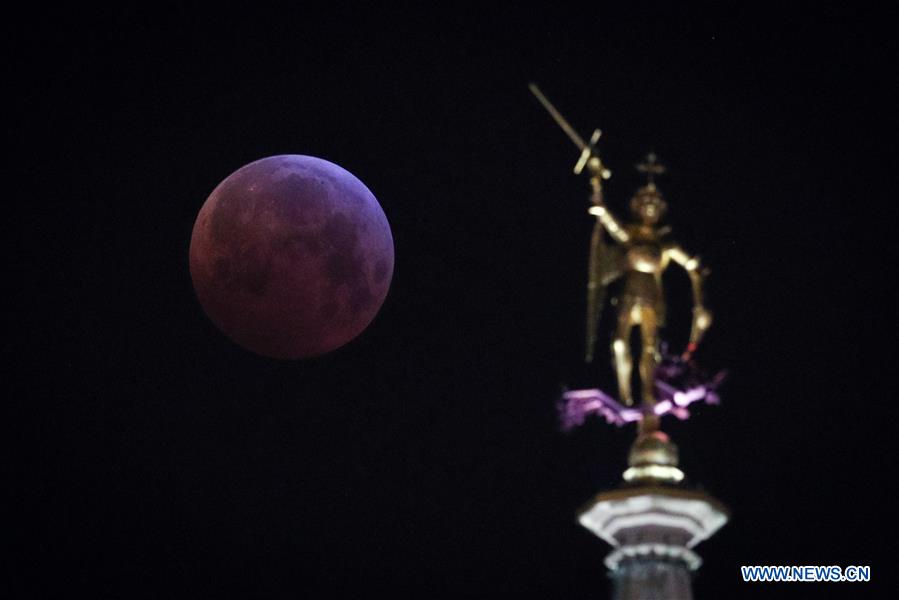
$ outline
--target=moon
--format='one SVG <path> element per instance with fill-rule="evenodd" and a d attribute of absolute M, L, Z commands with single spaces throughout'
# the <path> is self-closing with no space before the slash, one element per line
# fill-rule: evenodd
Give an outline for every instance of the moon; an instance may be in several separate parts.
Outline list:
<path fill-rule="evenodd" d="M 356 177 L 338 165 L 316 157 L 300 155 L 281 155 L 264 158 L 243 166 L 221 182 L 204 203 L 194 224 L 189 251 L 189 268 L 196 295 L 206 314 L 224 334 L 241 346 L 263 356 L 281 359 L 297 359 L 320 355 L 339 348 L 359 335 L 371 322 L 384 302 L 392 277 L 394 264 L 393 238 L 387 218 L 372 192 Z"/>

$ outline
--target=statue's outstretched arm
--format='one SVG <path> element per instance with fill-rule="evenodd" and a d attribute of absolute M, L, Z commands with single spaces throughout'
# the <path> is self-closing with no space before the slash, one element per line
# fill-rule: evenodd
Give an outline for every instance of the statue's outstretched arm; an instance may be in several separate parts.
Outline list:
<path fill-rule="evenodd" d="M 702 338 L 705 332 L 710 326 L 712 322 L 712 315 L 705 307 L 703 301 L 703 282 L 708 271 L 701 266 L 699 257 L 691 256 L 679 246 L 673 245 L 665 249 L 669 258 L 685 269 L 691 281 L 694 302 L 693 319 L 687 353 L 692 353 Z"/>
<path fill-rule="evenodd" d="M 621 243 L 625 243 L 629 240 L 629 236 L 619 221 L 608 209 L 604 204 L 600 176 L 595 176 L 591 178 L 591 184 L 593 188 L 592 201 L 592 205 L 588 210 L 589 213 L 597 217 L 598 220 L 609 233 L 612 238 Z"/>

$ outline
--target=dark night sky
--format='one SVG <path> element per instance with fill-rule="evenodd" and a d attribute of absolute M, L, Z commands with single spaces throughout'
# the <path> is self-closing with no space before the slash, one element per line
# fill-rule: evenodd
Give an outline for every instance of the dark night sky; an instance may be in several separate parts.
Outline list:
<path fill-rule="evenodd" d="M 671 171 L 661 180 L 676 238 L 713 268 L 707 297 L 717 319 L 699 356 L 704 365 L 732 370 L 720 408 L 699 408 L 691 421 L 664 424 L 681 448 L 683 470 L 732 509 L 733 521 L 697 549 L 706 561 L 694 585 L 699 598 L 868 597 L 876 584 L 743 584 L 740 564 L 868 565 L 881 585 L 894 580 L 878 509 L 895 502 L 895 451 L 887 349 L 894 327 L 885 317 L 894 300 L 873 285 L 892 276 L 894 191 L 862 170 L 888 143 L 874 114 L 878 82 L 891 68 L 873 26 L 878 17 L 858 12 L 785 14 L 658 10 L 623 12 L 597 6 L 580 13 L 562 9 L 353 12 L 194 15 L 180 9 L 59 14 L 9 24 L 7 67 L 14 106 L 10 143 L 22 160 L 12 171 L 7 226 L 12 330 L 3 350 L 16 375 L 7 380 L 16 450 L 7 455 L 13 526 L 7 537 L 22 563 L 12 583 L 21 597 L 252 597 L 349 598 L 388 589 L 402 597 L 485 596 L 597 598 L 608 592 L 602 561 L 608 547 L 575 524 L 574 511 L 592 495 L 617 483 L 633 432 L 594 422 L 567 436 L 555 429 L 554 402 L 561 385 L 589 381 L 580 363 L 587 239 L 587 182 L 569 172 L 578 153 L 526 90 L 535 79 L 582 133 L 603 127 L 602 153 L 615 174 L 607 188 L 609 204 L 620 213 L 639 180 L 631 165 L 653 148 Z M 381 313 L 360 339 L 330 355 L 302 363 L 259 358 L 230 343 L 206 318 L 192 292 L 186 252 L 195 215 L 215 184 L 246 162 L 283 152 L 321 156 L 348 168 L 376 194 L 392 226 L 396 247 L 395 281 Z M 688 303 L 674 299 L 670 336 L 683 340 Z M 672 294 L 689 293 L 685 277 L 671 276 Z M 605 361 L 592 376 L 610 382 Z"/>

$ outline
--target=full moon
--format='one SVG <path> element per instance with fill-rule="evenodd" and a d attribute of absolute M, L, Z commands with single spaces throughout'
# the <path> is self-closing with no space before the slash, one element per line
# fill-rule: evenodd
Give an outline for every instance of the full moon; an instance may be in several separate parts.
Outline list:
<path fill-rule="evenodd" d="M 390 226 L 376 198 L 360 180 L 338 165 L 316 157 L 297 155 L 280 155 L 261 159 L 236 170 L 215 188 L 202 207 L 194 224 L 189 253 L 190 273 L 199 302 L 213 323 L 234 342 L 260 355 L 282 359 L 296 359 L 324 354 L 341 346 L 358 336 L 372 321 L 384 301 L 393 274 L 394 248 Z"/>

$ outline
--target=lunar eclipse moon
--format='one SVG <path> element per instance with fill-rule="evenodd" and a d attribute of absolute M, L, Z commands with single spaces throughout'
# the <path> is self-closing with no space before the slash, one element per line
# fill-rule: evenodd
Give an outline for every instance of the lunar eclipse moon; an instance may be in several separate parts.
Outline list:
<path fill-rule="evenodd" d="M 189 254 L 190 273 L 199 302 L 213 323 L 237 344 L 260 355 L 281 359 L 299 359 L 323 354 L 342 346 L 359 335 L 370 323 L 384 302 L 392 277 L 394 262 L 393 238 L 386 216 L 372 193 L 360 180 L 338 165 L 316 157 L 299 155 L 280 155 L 260 159 L 235 171 L 217 186 L 201 208 L 193 228 Z"/>

